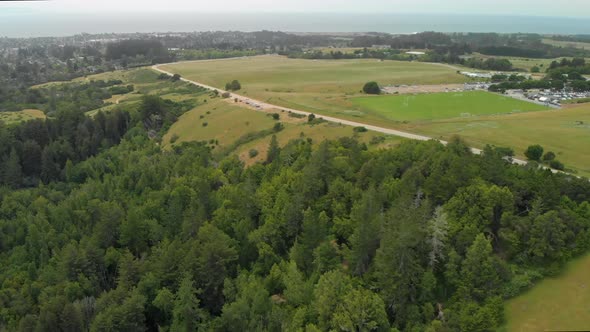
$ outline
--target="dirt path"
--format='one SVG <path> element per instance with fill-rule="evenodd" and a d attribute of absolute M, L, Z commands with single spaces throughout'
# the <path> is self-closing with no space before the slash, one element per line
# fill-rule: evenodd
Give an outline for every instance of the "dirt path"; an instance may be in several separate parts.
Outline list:
<path fill-rule="evenodd" d="M 410 139 L 424 141 L 435 140 L 445 145 L 449 144 L 448 142 L 421 135 L 406 132 L 388 128 L 380 127 L 359 122 L 342 119 L 329 116 L 319 115 L 315 115 L 327 121 L 355 127 L 364 127 L 369 130 L 389 135 Z M 282 107 L 257 100 L 234 93 L 228 91 L 232 100 L 236 98 L 240 100 L 241 102 L 246 103 L 261 111 L 268 111 L 272 109 L 290 111 L 290 112 L 307 116 L 312 113 L 304 111 Z M 221 93 L 227 92 L 221 89 L 201 83 L 184 78 L 181 78 L 181 80 L 207 89 L 220 91 L 218 92 Z M 160 66 L 176 64 L 179 63 L 173 63 L 169 64 L 152 65 L 152 69 L 158 72 L 167 74 L 172 76 L 174 74 L 160 68 Z M 527 161 L 513 158 L 512 163 L 519 165 L 526 165 Z M 483 153 L 482 149 L 471 148 L 472 153 L 479 155 Z M 542 166 L 543 167 L 550 170 L 555 173 L 561 172 Z M 189 61 L 193 63 L 197 61 Z M 201 60 L 204 61 L 211 61 L 209 60 Z"/>

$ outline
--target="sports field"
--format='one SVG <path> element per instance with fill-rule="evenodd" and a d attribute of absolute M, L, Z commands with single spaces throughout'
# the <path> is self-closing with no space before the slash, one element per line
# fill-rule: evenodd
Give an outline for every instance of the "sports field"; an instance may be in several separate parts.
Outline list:
<path fill-rule="evenodd" d="M 359 106 L 361 112 L 378 115 L 384 118 L 396 121 L 427 121 L 452 118 L 470 118 L 474 116 L 525 112 L 547 110 L 547 107 L 483 91 L 470 91 L 468 92 L 454 92 L 429 94 L 362 97 L 353 99 L 353 103 Z"/>
<path fill-rule="evenodd" d="M 522 295 L 509 301 L 506 306 L 506 315 L 507 325 L 500 331 L 513 332 L 563 331 L 590 331 L 590 281 L 587 277 L 590 273 L 590 254 L 570 263 L 562 275 L 556 278 L 546 278 L 529 291 Z"/>

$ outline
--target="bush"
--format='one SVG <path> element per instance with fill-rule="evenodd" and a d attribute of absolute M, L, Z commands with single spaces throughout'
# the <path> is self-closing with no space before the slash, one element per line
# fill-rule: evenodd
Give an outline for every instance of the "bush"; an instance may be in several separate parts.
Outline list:
<path fill-rule="evenodd" d="M 223 93 L 222 94 L 222 98 L 226 99 L 230 97 L 230 93 L 229 92 L 225 92 Z"/>
<path fill-rule="evenodd" d="M 543 160 L 546 161 L 551 161 L 555 159 L 556 157 L 555 153 L 554 153 L 550 151 L 544 154 L 546 155 L 543 156 Z"/>
<path fill-rule="evenodd" d="M 549 164 L 551 168 L 562 171 L 565 170 L 565 165 L 557 160 L 552 160 Z"/>
<path fill-rule="evenodd" d="M 541 157 L 543 156 L 543 152 L 544 150 L 542 146 L 538 145 L 530 145 L 525 152 L 525 156 L 530 160 L 536 161 L 540 161 Z"/>
<path fill-rule="evenodd" d="M 170 143 L 173 144 L 179 139 L 179 136 L 177 134 L 173 134 L 170 139 Z"/>
<path fill-rule="evenodd" d="M 273 112 L 272 117 L 274 120 L 278 120 L 280 119 L 280 115 L 278 113 L 274 113 Z"/>
<path fill-rule="evenodd" d="M 316 117 L 315 114 L 311 113 L 313 114 L 309 114 L 308 117 L 308 122 L 310 122 L 314 121 Z"/>
<path fill-rule="evenodd" d="M 363 88 L 363 92 L 367 94 L 372 94 L 377 95 L 381 93 L 381 90 L 377 82 L 372 81 L 366 83 Z"/>
<path fill-rule="evenodd" d="M 363 127 L 355 127 L 353 130 L 354 132 L 359 133 L 367 132 L 368 130 L 367 128 Z"/>
<path fill-rule="evenodd" d="M 277 123 L 273 126 L 273 130 L 274 132 L 278 132 L 284 129 L 284 127 L 282 123 L 279 122 Z"/>
<path fill-rule="evenodd" d="M 377 145 L 383 143 L 385 141 L 385 137 L 383 136 L 374 136 L 370 139 L 372 140 L 368 143 L 371 145 Z"/>
<path fill-rule="evenodd" d="M 252 150 L 249 150 L 249 156 L 250 158 L 254 158 L 254 157 L 258 156 L 259 153 L 258 150 L 254 149 L 250 149 Z"/>
<path fill-rule="evenodd" d="M 291 112 L 290 113 L 289 111 L 288 116 L 294 118 L 301 119 L 306 117 L 305 115 Z"/>
<path fill-rule="evenodd" d="M 182 77 L 178 74 L 174 74 L 171 79 L 172 82 L 175 82 L 180 80 L 181 78 Z"/>
<path fill-rule="evenodd" d="M 206 122 L 202 123 L 202 125 L 203 127 L 207 127 L 208 126 L 208 122 Z"/>
<path fill-rule="evenodd" d="M 535 67 L 532 67 L 530 71 L 532 72 L 530 73 L 540 73 L 540 68 L 537 66 L 533 66 Z"/>
<path fill-rule="evenodd" d="M 236 91 L 241 89 L 241 85 L 238 80 L 234 80 L 231 82 L 226 83 L 225 88 L 225 90 L 230 91 Z"/>

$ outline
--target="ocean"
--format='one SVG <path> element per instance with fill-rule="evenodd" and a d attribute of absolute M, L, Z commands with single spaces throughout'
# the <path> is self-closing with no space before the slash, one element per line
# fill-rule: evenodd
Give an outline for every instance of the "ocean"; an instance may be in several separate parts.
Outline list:
<path fill-rule="evenodd" d="M 590 18 L 545 17 L 533 16 L 516 16 L 441 14 L 355 14 L 303 13 L 191 13 L 149 14 L 145 13 L 133 14 L 65 14 L 43 15 L 36 13 L 14 13 L 8 14 L 0 12 L 0 36 L 19 37 L 64 36 L 83 33 L 176 32 L 207 31 L 220 30 L 246 31 L 269 30 L 291 32 L 368 32 L 411 33 L 423 31 L 456 32 L 540 33 L 545 34 L 590 34 Z"/>

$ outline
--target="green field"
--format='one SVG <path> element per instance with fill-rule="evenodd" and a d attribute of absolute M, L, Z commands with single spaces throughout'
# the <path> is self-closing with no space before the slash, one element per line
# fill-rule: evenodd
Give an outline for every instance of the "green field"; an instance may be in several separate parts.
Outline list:
<path fill-rule="evenodd" d="M 558 47 L 569 47 L 582 49 L 589 50 L 590 48 L 590 43 L 584 42 L 561 41 L 547 38 L 545 38 L 541 41 L 546 44 Z"/>
<path fill-rule="evenodd" d="M 547 107 L 483 91 L 471 91 L 469 92 L 457 92 L 414 95 L 406 95 L 361 97 L 353 99 L 353 103 L 359 106 L 361 112 L 375 114 L 389 120 L 398 121 L 427 121 L 452 118 L 470 118 L 475 116 L 484 115 L 514 113 L 547 110 Z"/>
<path fill-rule="evenodd" d="M 423 84 L 462 83 L 466 78 L 456 73 L 456 69 L 446 66 L 423 63 L 368 60 L 303 60 L 272 56 L 174 64 L 162 68 L 193 80 L 222 88 L 229 80 L 238 79 L 242 84 L 241 94 L 278 105 L 384 127 L 392 128 L 433 137 L 447 139 L 456 134 L 465 138 L 472 146 L 482 148 L 487 144 L 512 147 L 520 158 L 528 145 L 541 144 L 548 151 L 553 151 L 568 168 L 586 176 L 590 175 L 590 131 L 590 106 L 579 105 L 560 111 L 542 111 L 545 107 L 484 92 L 448 93 L 412 96 L 408 95 L 368 97 L 358 91 L 367 80 L 377 80 L 381 85 L 398 84 Z"/>
<path fill-rule="evenodd" d="M 507 323 L 503 330 L 509 332 L 565 331 L 585 331 L 590 330 L 590 284 L 588 277 L 590 273 L 590 255 L 573 261 L 569 264 L 563 274 L 556 278 L 548 278 L 543 280 L 528 292 L 508 302 L 506 306 L 506 315 Z"/>
<path fill-rule="evenodd" d="M 578 171 L 580 175 L 590 176 L 590 113 L 590 104 L 581 104 L 566 107 L 560 110 L 493 116 L 482 116 L 475 118 L 453 119 L 441 120 L 428 123 L 419 123 L 403 125 L 403 129 L 437 138 L 447 139 L 454 135 L 459 135 L 465 139 L 473 146 L 482 147 L 488 144 L 512 147 L 520 158 L 524 158 L 523 154 L 525 149 L 532 144 L 541 144 L 546 150 L 555 152 L 559 160 L 565 163 L 566 167 Z"/>
<path fill-rule="evenodd" d="M 277 56 L 259 56 L 257 57 L 173 64 L 161 67 L 162 69 L 179 74 L 186 78 L 221 88 L 229 81 L 237 79 L 242 83 L 242 89 L 239 93 L 253 98 L 270 102 L 274 104 L 319 113 L 347 109 L 351 106 L 346 97 L 361 95 L 360 90 L 367 81 L 374 80 L 383 85 L 461 83 L 469 80 L 454 69 L 441 65 L 413 62 L 381 61 L 374 59 L 342 60 L 313 60 L 293 59 Z"/>

